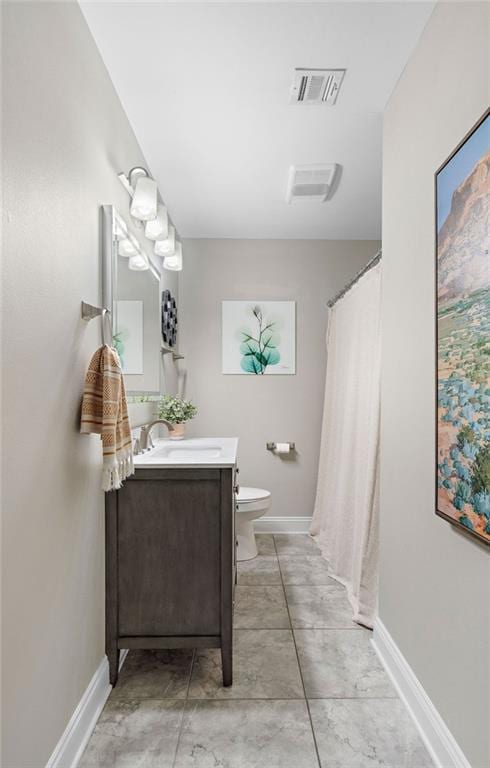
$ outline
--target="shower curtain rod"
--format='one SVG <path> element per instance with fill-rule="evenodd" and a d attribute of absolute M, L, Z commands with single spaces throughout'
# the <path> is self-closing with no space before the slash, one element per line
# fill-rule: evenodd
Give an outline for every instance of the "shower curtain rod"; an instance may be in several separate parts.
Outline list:
<path fill-rule="evenodd" d="M 356 275 L 353 279 L 340 290 L 332 299 L 327 302 L 327 307 L 330 308 L 352 288 L 359 280 L 366 273 L 380 261 L 382 257 L 382 252 L 381 248 Z"/>

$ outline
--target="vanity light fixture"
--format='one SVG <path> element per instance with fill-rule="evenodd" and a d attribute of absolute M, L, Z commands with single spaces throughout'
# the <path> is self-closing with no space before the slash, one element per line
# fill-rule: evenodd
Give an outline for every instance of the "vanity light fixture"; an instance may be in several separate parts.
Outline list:
<path fill-rule="evenodd" d="M 168 216 L 166 207 L 162 204 L 158 204 L 156 217 L 152 220 L 146 222 L 145 229 L 145 235 L 147 239 L 155 241 L 159 239 L 163 239 L 167 237 L 169 228 L 168 221 Z"/>
<path fill-rule="evenodd" d="M 120 256 L 128 258 L 138 255 L 138 249 L 128 237 L 124 237 L 126 238 L 120 240 L 118 244 L 118 252 Z"/>
<path fill-rule="evenodd" d="M 159 239 L 155 241 L 154 251 L 156 255 L 165 257 L 174 254 L 175 250 L 175 229 L 173 226 L 169 226 L 168 231 L 168 236 L 164 239 Z"/>
<path fill-rule="evenodd" d="M 157 214 L 157 186 L 155 181 L 148 175 L 139 175 L 136 181 L 134 193 L 130 208 L 130 212 L 133 217 L 142 221 L 150 221 L 156 218 Z"/>
<path fill-rule="evenodd" d="M 153 220 L 157 215 L 157 198 L 158 192 L 156 182 L 145 168 L 137 166 L 131 169 L 127 176 L 123 173 L 118 173 L 118 178 L 132 199 L 130 210 L 131 215 L 139 221 L 146 221 Z"/>
<path fill-rule="evenodd" d="M 181 271 L 183 267 L 183 255 L 182 244 L 179 242 L 175 242 L 175 250 L 173 254 L 165 256 L 163 262 L 163 268 L 172 271 Z"/>
<path fill-rule="evenodd" d="M 130 256 L 128 265 L 130 270 L 139 271 L 149 270 L 149 263 L 147 257 L 140 253 L 134 256 Z"/>
<path fill-rule="evenodd" d="M 128 238 L 128 234 L 125 223 L 120 220 L 116 219 L 114 221 L 114 236 L 115 240 L 119 242 L 119 241 L 124 240 Z"/>
<path fill-rule="evenodd" d="M 167 262 L 166 268 L 178 271 L 182 270 L 182 254 L 181 247 L 176 249 L 176 229 L 171 225 L 167 209 L 161 200 L 155 180 L 151 177 L 147 169 L 138 166 L 131 169 L 127 175 L 122 172 L 118 174 L 118 178 L 131 198 L 130 211 L 134 225 L 139 229 L 143 228 L 146 238 L 154 242 L 154 253 L 161 258 L 176 257 Z M 121 256 L 135 257 L 130 265 L 131 269 L 142 269 L 153 268 L 150 260 L 145 256 L 147 266 L 142 267 L 142 262 L 133 251 L 131 246 L 135 244 L 134 238 L 126 232 L 115 231 L 116 241 L 125 243 L 118 249 Z M 139 253 L 139 248 L 137 244 L 135 250 Z"/>

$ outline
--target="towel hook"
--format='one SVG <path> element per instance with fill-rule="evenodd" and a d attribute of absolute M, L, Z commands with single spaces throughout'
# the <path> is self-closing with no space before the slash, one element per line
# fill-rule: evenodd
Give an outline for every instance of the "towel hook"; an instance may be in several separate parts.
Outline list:
<path fill-rule="evenodd" d="M 103 344 L 106 345 L 112 346 L 112 332 L 111 315 L 111 311 L 107 308 L 102 308 L 102 336 Z M 106 336 L 107 322 L 108 320 L 108 328 L 109 340 L 106 340 Z"/>

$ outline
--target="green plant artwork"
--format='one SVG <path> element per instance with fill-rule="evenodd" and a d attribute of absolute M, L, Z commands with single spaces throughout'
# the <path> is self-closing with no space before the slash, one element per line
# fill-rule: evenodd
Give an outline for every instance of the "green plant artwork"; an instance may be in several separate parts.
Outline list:
<path fill-rule="evenodd" d="M 263 375 L 268 366 L 277 365 L 281 358 L 278 348 L 281 338 L 276 329 L 277 321 L 264 319 L 260 305 L 255 305 L 251 311 L 256 321 L 255 330 L 246 328 L 240 331 L 241 336 L 240 351 L 242 356 L 240 365 L 244 372 L 259 375 Z"/>
<path fill-rule="evenodd" d="M 121 366 L 124 371 L 124 356 L 125 346 L 123 338 L 123 332 L 118 332 L 113 334 L 112 345 L 116 350 L 119 356 L 121 362 Z"/>
<path fill-rule="evenodd" d="M 224 374 L 234 374 L 258 376 L 271 375 L 290 375 L 295 373 L 295 328 L 296 306 L 294 301 L 258 300 L 241 301 L 236 299 L 222 302 L 222 369 Z"/>
<path fill-rule="evenodd" d="M 143 374 L 144 370 L 143 365 L 143 301 L 137 300 L 118 300 L 116 304 L 115 323 L 112 341 L 114 347 L 118 353 L 121 361 L 121 366 L 124 374 L 137 375 Z"/>

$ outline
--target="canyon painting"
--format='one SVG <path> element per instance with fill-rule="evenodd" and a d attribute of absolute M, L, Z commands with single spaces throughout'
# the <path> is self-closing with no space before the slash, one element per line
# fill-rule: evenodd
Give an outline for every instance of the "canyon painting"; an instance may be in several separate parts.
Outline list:
<path fill-rule="evenodd" d="M 490 266 L 489 243 L 490 153 L 490 117 L 487 113 L 436 174 L 436 259 L 437 363 L 436 510 L 438 515 L 463 528 L 486 543 L 490 543 Z"/>

